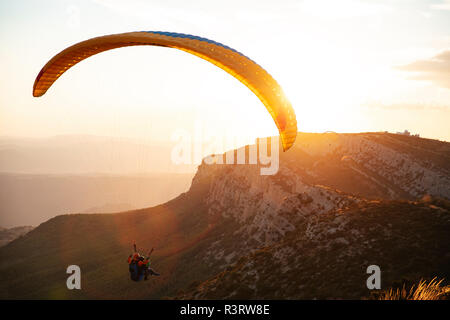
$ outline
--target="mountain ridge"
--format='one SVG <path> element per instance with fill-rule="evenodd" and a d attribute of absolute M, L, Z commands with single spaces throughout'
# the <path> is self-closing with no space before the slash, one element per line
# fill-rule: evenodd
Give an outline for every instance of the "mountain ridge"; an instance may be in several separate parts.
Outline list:
<path fill-rule="evenodd" d="M 21 238 L 0 249 L 0 298 L 22 297 L 31 298 L 105 299 L 215 298 L 359 299 L 371 293 L 365 286 L 367 265 L 380 263 L 383 274 L 383 286 L 388 287 L 405 278 L 415 282 L 419 277 L 450 276 L 449 219 L 450 143 L 383 133 L 339 134 L 332 133 L 316 134 L 299 133 L 297 144 L 288 152 L 280 154 L 280 168 L 274 176 L 260 176 L 259 165 L 230 164 L 226 165 L 201 163 L 189 190 L 171 201 L 155 207 L 108 215 L 65 215 L 49 220 Z M 134 239 L 143 248 L 155 247 L 153 267 L 163 275 L 142 284 L 132 283 L 128 278 L 125 260 Z M 65 266 L 78 263 L 82 269 L 84 288 L 78 292 L 65 289 Z M 20 256 L 31 252 L 28 259 L 38 271 L 28 274 Z M 139 285 L 146 290 L 134 290 Z M 297 259 L 301 252 L 303 261 Z M 272 287 L 279 282 L 280 288 Z"/>

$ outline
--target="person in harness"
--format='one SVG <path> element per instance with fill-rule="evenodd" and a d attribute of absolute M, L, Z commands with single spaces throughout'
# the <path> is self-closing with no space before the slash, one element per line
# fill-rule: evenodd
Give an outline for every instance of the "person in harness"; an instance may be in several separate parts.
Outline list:
<path fill-rule="evenodd" d="M 148 280 L 149 275 L 159 276 L 160 274 L 156 272 L 150 268 L 150 262 L 149 258 L 154 249 L 152 248 L 146 258 L 138 253 L 136 248 L 136 244 L 133 244 L 133 248 L 134 250 L 133 254 L 129 255 L 127 261 L 129 265 L 129 269 L 131 280 L 135 281 Z"/>

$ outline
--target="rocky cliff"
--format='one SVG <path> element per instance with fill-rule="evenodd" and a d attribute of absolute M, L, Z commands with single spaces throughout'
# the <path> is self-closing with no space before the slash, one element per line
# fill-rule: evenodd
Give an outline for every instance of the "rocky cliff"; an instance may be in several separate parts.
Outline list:
<path fill-rule="evenodd" d="M 224 234 L 212 243 L 204 255 L 204 261 L 213 268 L 218 265 L 227 270 L 191 291 L 184 297 L 197 298 L 316 298 L 360 298 L 367 294 L 365 269 L 371 264 L 377 264 L 386 272 L 385 285 L 408 278 L 414 280 L 435 275 L 447 276 L 450 265 L 450 220 L 448 200 L 450 196 L 450 145 L 444 142 L 384 133 L 346 134 L 327 133 L 323 134 L 299 134 L 297 143 L 291 151 L 281 154 L 279 171 L 274 176 L 261 176 L 257 166 L 245 165 L 201 165 L 194 182 L 213 175 L 205 200 L 209 215 L 236 221 L 236 228 Z"/>

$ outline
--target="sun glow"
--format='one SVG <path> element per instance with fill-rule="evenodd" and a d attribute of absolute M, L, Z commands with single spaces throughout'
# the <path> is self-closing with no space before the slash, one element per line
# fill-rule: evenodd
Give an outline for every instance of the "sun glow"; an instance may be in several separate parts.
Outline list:
<path fill-rule="evenodd" d="M 117 1 L 93 2 L 76 5 L 80 23 L 72 24 L 71 11 L 65 5 L 49 10 L 49 5 L 37 6 L 34 13 L 14 20 L 0 19 L 0 32 L 4 45 L 0 52 L 0 67 L 7 76 L 0 80 L 3 90 L 0 100 L 1 135 L 26 136 L 48 136 L 62 134 L 83 134 L 127 136 L 158 140 L 178 129 L 188 129 L 200 120 L 214 135 L 229 135 L 228 130 L 238 137 L 236 144 L 251 143 L 257 137 L 277 134 L 277 130 L 258 99 L 234 78 L 201 59 L 165 48 L 124 48 L 111 53 L 106 52 L 81 63 L 69 71 L 70 76 L 63 75 L 46 97 L 32 100 L 30 88 L 43 63 L 60 50 L 74 43 L 99 35 L 138 30 L 163 30 L 193 34 L 216 40 L 240 51 L 265 68 L 280 84 L 296 112 L 299 131 L 323 132 L 328 130 L 349 132 L 375 130 L 402 131 L 406 128 L 430 137 L 449 139 L 449 133 L 446 129 L 449 115 L 450 90 L 429 81 L 412 80 L 394 67 L 434 56 L 448 48 L 448 33 L 443 33 L 448 23 L 447 11 L 437 12 L 423 6 L 410 10 L 383 0 L 376 4 L 355 0 L 342 1 L 320 0 L 270 5 L 264 2 L 256 10 L 254 4 L 241 3 L 228 5 L 214 4 L 198 14 L 199 4 L 187 7 L 182 1 L 172 6 L 154 3 L 143 6 L 125 6 Z M 20 3 L 4 5 L 0 12 L 30 12 Z M 58 28 L 40 23 L 43 19 L 53 19 Z M 418 107 L 438 104 L 439 108 Z M 14 29 L 14 34 L 2 31 Z M 400 113 L 406 115 L 398 119 Z"/>

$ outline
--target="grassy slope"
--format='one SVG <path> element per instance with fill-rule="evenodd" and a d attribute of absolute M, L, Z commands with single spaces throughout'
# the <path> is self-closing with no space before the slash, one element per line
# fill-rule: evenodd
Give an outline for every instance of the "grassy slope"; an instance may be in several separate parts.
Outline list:
<path fill-rule="evenodd" d="M 209 232 L 215 227 L 205 216 L 205 209 L 201 203 L 202 186 L 191 189 L 189 199 L 184 194 L 166 204 L 151 208 L 110 215 L 96 214 L 79 214 L 59 216 L 44 223 L 25 236 L 0 249 L 0 298 L 32 298 L 55 299 L 93 298 L 97 299 L 150 298 L 174 294 L 177 289 L 196 279 L 212 275 L 192 258 L 208 240 Z M 139 247 L 148 249 L 154 246 L 153 267 L 162 273 L 161 277 L 137 284 L 130 281 L 126 264 L 126 260 L 133 240 L 137 242 Z M 68 276 L 65 271 L 70 264 L 80 265 L 82 273 L 82 290 L 68 291 L 65 283 Z"/>

